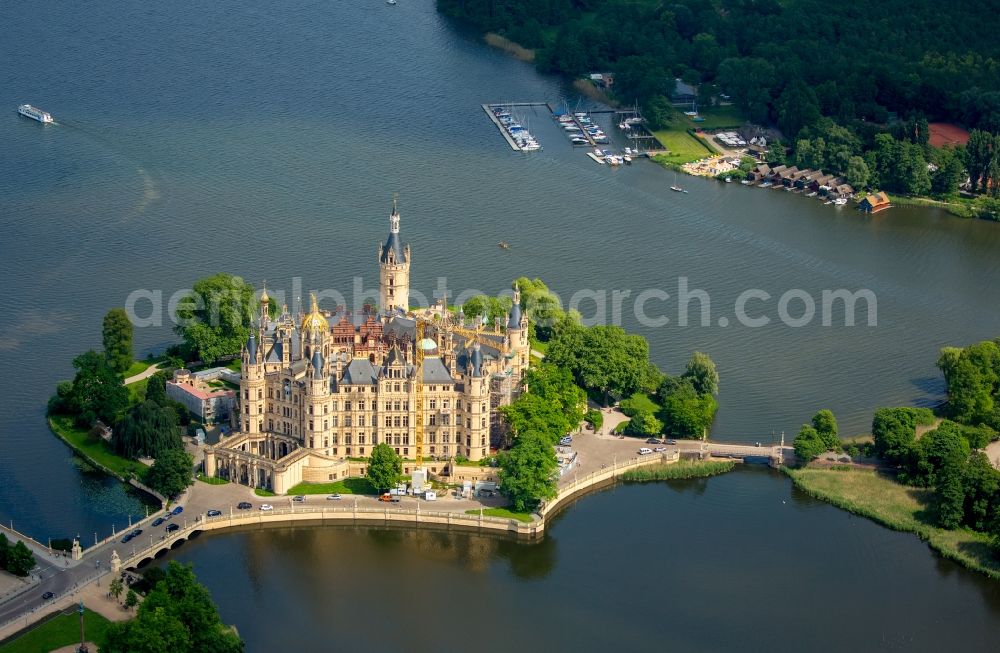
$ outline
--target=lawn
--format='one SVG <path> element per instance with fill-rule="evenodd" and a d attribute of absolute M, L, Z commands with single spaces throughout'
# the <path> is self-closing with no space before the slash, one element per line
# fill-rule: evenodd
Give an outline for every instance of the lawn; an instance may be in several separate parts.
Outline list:
<path fill-rule="evenodd" d="M 140 403 L 145 400 L 146 394 L 146 390 L 149 381 L 149 377 L 125 386 L 129 393 L 129 397 L 130 405 L 134 405 Z"/>
<path fill-rule="evenodd" d="M 287 494 L 292 495 L 346 494 L 356 494 L 375 495 L 377 491 L 367 478 L 349 478 L 329 483 L 310 483 L 306 482 L 300 483 L 288 490 Z"/>
<path fill-rule="evenodd" d="M 932 491 L 903 485 L 887 477 L 868 470 L 852 470 L 848 471 L 816 468 L 794 469 L 784 468 L 785 472 L 790 476 L 797 487 L 814 497 L 897 530 L 915 533 L 943 556 L 1000 580 L 1000 563 L 991 550 L 989 536 L 968 529 L 946 530 L 933 525 L 933 512 L 928 506 Z"/>
<path fill-rule="evenodd" d="M 148 369 L 152 363 L 148 361 L 134 361 L 130 367 L 123 373 L 123 377 L 127 379 L 127 378 L 141 373 Z"/>
<path fill-rule="evenodd" d="M 0 646 L 0 653 L 35 653 L 52 650 L 78 643 L 80 634 L 78 614 L 74 611 L 69 614 L 61 614 L 41 624 L 13 640 Z M 104 617 L 85 608 L 84 619 L 85 634 L 89 641 L 100 641 L 105 631 L 111 622 Z"/>
<path fill-rule="evenodd" d="M 254 492 L 256 496 L 265 497 L 273 497 L 277 495 L 273 491 L 262 488 L 254 488 Z"/>
<path fill-rule="evenodd" d="M 523 522 L 533 522 L 533 517 L 531 513 L 525 513 L 515 512 L 505 508 L 489 508 L 481 510 L 484 516 L 517 520 Z M 466 510 L 466 514 L 473 515 L 480 515 L 479 509 Z"/>
<path fill-rule="evenodd" d="M 668 150 L 668 153 L 655 155 L 652 160 L 662 164 L 681 164 L 702 159 L 709 156 L 716 154 L 714 150 L 710 149 L 707 145 L 682 128 L 672 128 L 668 129 L 655 131 L 654 134 L 664 148 Z"/>
<path fill-rule="evenodd" d="M 202 472 L 197 475 L 197 480 L 210 485 L 220 485 L 227 484 L 229 481 L 225 479 L 216 477 L 205 476 Z"/>
<path fill-rule="evenodd" d="M 229 369 L 236 372 L 240 372 L 241 370 L 242 362 L 240 358 L 236 358 L 228 363 L 225 367 Z"/>
<path fill-rule="evenodd" d="M 640 413 L 645 413 L 656 414 L 662 407 L 657 403 L 647 394 L 639 392 L 634 394 L 630 397 L 620 402 L 621 410 L 627 414 Z"/>
<path fill-rule="evenodd" d="M 726 106 L 705 107 L 699 108 L 699 117 L 704 118 L 702 122 L 696 122 L 686 115 L 685 117 L 688 126 L 692 128 L 696 127 L 707 130 L 741 127 L 746 121 L 741 111 L 734 105 L 728 105 Z"/>
<path fill-rule="evenodd" d="M 147 467 L 141 463 L 115 454 L 109 445 L 102 439 L 97 439 L 90 437 L 88 430 L 78 428 L 74 425 L 71 417 L 63 416 L 53 416 L 48 419 L 51 430 L 68 444 L 82 456 L 110 470 L 121 478 L 128 478 L 131 474 L 141 479 Z"/>

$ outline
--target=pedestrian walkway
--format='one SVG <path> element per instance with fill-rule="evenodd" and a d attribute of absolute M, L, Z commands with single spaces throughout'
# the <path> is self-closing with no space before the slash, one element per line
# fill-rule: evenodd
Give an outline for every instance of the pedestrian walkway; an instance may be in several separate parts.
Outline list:
<path fill-rule="evenodd" d="M 150 377 L 159 371 L 159 364 L 152 364 L 147 369 L 140 373 L 124 379 L 124 385 L 129 385 Z"/>

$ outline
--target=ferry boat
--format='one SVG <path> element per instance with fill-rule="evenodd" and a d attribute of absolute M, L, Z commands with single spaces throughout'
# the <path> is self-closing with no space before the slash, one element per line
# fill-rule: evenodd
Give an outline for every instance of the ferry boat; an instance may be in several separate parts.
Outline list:
<path fill-rule="evenodd" d="M 33 119 L 43 123 L 52 123 L 54 120 L 50 114 L 35 107 L 29 104 L 23 104 L 18 107 L 18 113 L 22 115 Z"/>

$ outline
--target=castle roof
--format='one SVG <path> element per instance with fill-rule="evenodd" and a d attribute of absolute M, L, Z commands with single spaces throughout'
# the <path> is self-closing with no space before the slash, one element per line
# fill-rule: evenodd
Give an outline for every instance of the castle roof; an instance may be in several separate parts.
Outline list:
<path fill-rule="evenodd" d="M 423 383 L 454 383 L 454 379 L 440 357 L 426 357 L 423 362 Z"/>
<path fill-rule="evenodd" d="M 376 384 L 378 375 L 374 367 L 368 359 L 364 358 L 354 358 L 349 364 L 345 370 L 342 378 L 341 383 L 348 385 Z"/>
<path fill-rule="evenodd" d="M 403 261 L 403 247 L 398 233 L 390 232 L 387 240 L 382 249 L 380 260 L 381 263 L 387 263 L 389 260 L 389 253 L 392 252 L 396 263 Z"/>

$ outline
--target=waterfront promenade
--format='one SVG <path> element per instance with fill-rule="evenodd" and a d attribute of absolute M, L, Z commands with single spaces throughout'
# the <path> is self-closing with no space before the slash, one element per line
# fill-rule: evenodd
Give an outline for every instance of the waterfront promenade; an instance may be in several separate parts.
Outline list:
<path fill-rule="evenodd" d="M 236 484 L 213 485 L 197 482 L 172 505 L 183 507 L 183 512 L 155 529 L 150 523 L 167 512 L 160 510 L 120 532 L 115 532 L 85 549 L 78 560 L 51 553 L 40 542 L 28 542 L 39 561 L 35 581 L 10 597 L 0 598 L 0 639 L 46 615 L 91 584 L 110 582 L 113 554 L 123 570 L 138 567 L 207 532 L 254 528 L 330 525 L 363 525 L 380 527 L 458 529 L 533 539 L 543 536 L 547 519 L 575 496 L 612 483 L 625 471 L 646 466 L 676 462 L 681 456 L 778 457 L 791 454 L 791 448 L 745 446 L 702 441 L 679 441 L 660 453 L 638 456 L 638 447 L 646 446 L 640 438 L 620 438 L 609 432 L 623 417 L 615 411 L 607 411 L 604 429 L 598 433 L 586 433 L 573 438 L 578 461 L 559 480 L 557 497 L 545 503 L 530 521 L 487 516 L 485 510 L 505 505 L 505 498 L 461 498 L 447 494 L 432 502 L 413 497 L 403 497 L 399 503 L 387 504 L 373 496 L 345 495 L 339 500 L 327 500 L 325 495 L 309 495 L 300 503 L 287 496 L 259 497 L 251 488 Z M 143 533 L 127 543 L 120 542 L 125 533 L 134 528 L 143 528 Z M 247 500 L 254 508 L 241 511 L 235 506 Z M 221 516 L 207 518 L 207 510 L 221 510 Z M 176 524 L 180 527 L 170 534 L 165 531 L 167 524 Z M 41 599 L 46 591 L 54 592 L 54 599 Z M 264 502 L 274 507 L 269 511 L 259 510 Z"/>

